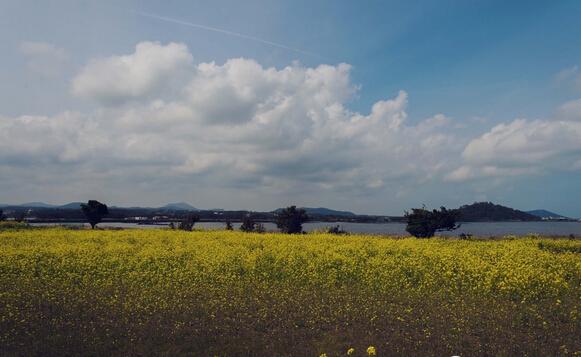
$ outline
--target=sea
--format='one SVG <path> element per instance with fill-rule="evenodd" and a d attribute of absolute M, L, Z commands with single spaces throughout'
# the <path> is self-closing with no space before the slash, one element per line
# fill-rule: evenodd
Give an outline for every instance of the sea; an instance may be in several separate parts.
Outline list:
<path fill-rule="evenodd" d="M 462 234 L 484 237 L 501 237 L 509 235 L 523 236 L 528 235 L 555 236 L 568 236 L 572 235 L 581 238 L 581 222 L 539 221 L 541 222 L 471 222 L 461 223 L 459 228 L 453 231 L 438 232 L 437 235 L 444 236 L 458 236 Z M 303 231 L 310 232 L 320 230 L 330 227 L 339 225 L 342 230 L 351 233 L 383 235 L 394 235 L 403 236 L 407 235 L 404 223 L 374 223 L 326 222 L 308 222 L 303 224 Z M 130 228 L 153 229 L 167 228 L 169 223 L 155 224 L 146 224 L 103 222 L 97 226 L 104 228 Z M 195 224 L 195 228 L 206 229 L 224 229 L 225 225 L 223 222 L 199 222 Z M 266 231 L 277 231 L 275 224 L 268 222 L 264 224 Z M 83 226 L 79 223 L 60 223 L 62 225 Z M 47 223 L 31 223 L 38 226 L 55 225 Z M 234 229 L 239 229 L 240 223 L 233 222 Z"/>

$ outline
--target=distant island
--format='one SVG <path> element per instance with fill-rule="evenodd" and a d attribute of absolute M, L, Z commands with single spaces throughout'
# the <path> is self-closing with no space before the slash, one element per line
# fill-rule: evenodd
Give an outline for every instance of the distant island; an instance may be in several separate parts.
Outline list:
<path fill-rule="evenodd" d="M 539 217 L 544 220 L 569 220 L 570 218 L 563 216 L 547 210 L 542 209 L 539 209 L 535 210 L 528 211 L 526 212 L 530 214 Z"/>
<path fill-rule="evenodd" d="M 154 208 L 148 207 L 121 207 L 111 206 L 106 221 L 113 222 L 154 223 L 169 222 L 179 220 L 185 215 L 194 212 L 199 216 L 201 221 L 211 222 L 240 221 L 247 215 L 252 215 L 255 220 L 265 222 L 273 222 L 276 214 L 280 209 L 266 212 L 244 210 L 204 209 L 197 208 L 185 202 L 177 202 Z M 457 208 L 458 221 L 465 222 L 534 221 L 573 220 L 558 214 L 544 210 L 522 211 L 489 202 L 476 202 Z M 62 205 L 53 205 L 41 202 L 33 202 L 17 205 L 0 205 L 6 217 L 13 219 L 25 217 L 28 222 L 84 222 L 84 217 L 80 210 L 80 202 L 73 202 Z M 375 215 L 362 215 L 347 211 L 338 210 L 322 207 L 313 208 L 309 207 L 303 207 L 307 213 L 310 221 L 339 222 L 370 223 L 405 222 L 405 217 L 401 216 Z"/>
<path fill-rule="evenodd" d="M 477 202 L 470 205 L 465 205 L 458 208 L 459 213 L 458 220 L 465 222 L 477 222 L 500 221 L 538 221 L 542 219 L 535 215 L 511 208 L 489 202 Z"/>

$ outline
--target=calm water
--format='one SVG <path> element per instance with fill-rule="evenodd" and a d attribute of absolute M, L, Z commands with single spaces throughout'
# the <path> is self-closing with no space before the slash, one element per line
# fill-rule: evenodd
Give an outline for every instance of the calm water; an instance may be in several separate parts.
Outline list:
<path fill-rule="evenodd" d="M 441 232 L 440 235 L 455 236 L 461 233 L 471 234 L 475 236 L 489 236 L 522 235 L 533 234 L 566 236 L 573 234 L 577 236 L 581 236 L 581 222 L 484 222 L 482 223 L 463 223 L 460 228 L 455 231 L 449 232 Z M 405 231 L 405 224 L 399 223 L 350 223 L 310 222 L 303 225 L 304 230 L 311 231 L 339 224 L 343 230 L 353 233 L 397 235 L 408 235 Z M 99 227 L 138 228 L 166 228 L 168 225 L 139 225 L 132 223 L 100 223 Z M 216 222 L 198 222 L 194 227 L 208 229 L 224 229 L 224 223 Z M 265 228 L 269 231 L 276 231 L 276 226 L 272 223 L 265 223 Z M 239 229 L 240 223 L 232 223 L 235 229 Z M 48 225 L 46 224 L 32 224 L 35 225 Z"/>

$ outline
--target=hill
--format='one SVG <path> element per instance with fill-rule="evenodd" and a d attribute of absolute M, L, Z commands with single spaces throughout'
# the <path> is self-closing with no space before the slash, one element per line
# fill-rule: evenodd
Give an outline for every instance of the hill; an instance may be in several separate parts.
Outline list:
<path fill-rule="evenodd" d="M 541 218 L 550 219 L 567 219 L 567 217 L 563 216 L 547 210 L 542 209 L 539 209 L 535 210 L 528 211 L 526 212 L 530 214 Z"/>
<path fill-rule="evenodd" d="M 461 206 L 458 210 L 459 214 L 458 220 L 466 222 L 502 221 L 536 221 L 540 220 L 540 217 L 518 210 L 500 205 L 497 205 L 490 202 L 477 202 L 473 204 Z"/>
<path fill-rule="evenodd" d="M 66 204 L 58 207 L 58 208 L 65 209 L 80 209 L 81 207 L 82 202 L 73 202 Z"/>
<path fill-rule="evenodd" d="M 300 208 L 305 210 L 307 214 L 307 215 L 316 216 L 338 216 L 343 217 L 352 216 L 356 216 L 356 214 L 352 212 L 348 211 L 342 211 L 321 207 L 316 208 L 306 207 L 300 207 Z M 272 212 L 276 212 L 275 213 L 280 211 L 284 208 L 279 208 Z"/>
<path fill-rule="evenodd" d="M 190 205 L 190 204 L 183 202 L 179 202 L 177 203 L 170 203 L 162 207 L 160 207 L 160 209 L 167 210 L 174 210 L 193 211 L 199 211 L 199 209 Z"/>
<path fill-rule="evenodd" d="M 40 208 L 52 208 L 56 207 L 56 206 L 42 202 L 30 202 L 28 203 L 24 203 L 17 206 L 23 207 Z"/>

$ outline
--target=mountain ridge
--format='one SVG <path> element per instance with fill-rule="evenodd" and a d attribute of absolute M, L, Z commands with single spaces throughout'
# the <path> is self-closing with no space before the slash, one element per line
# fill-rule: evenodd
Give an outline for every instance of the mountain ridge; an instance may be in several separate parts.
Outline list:
<path fill-rule="evenodd" d="M 525 211 L 528 213 L 536 216 L 539 217 L 547 219 L 567 219 L 568 217 L 559 214 L 543 209 L 534 209 L 536 210 Z"/>

